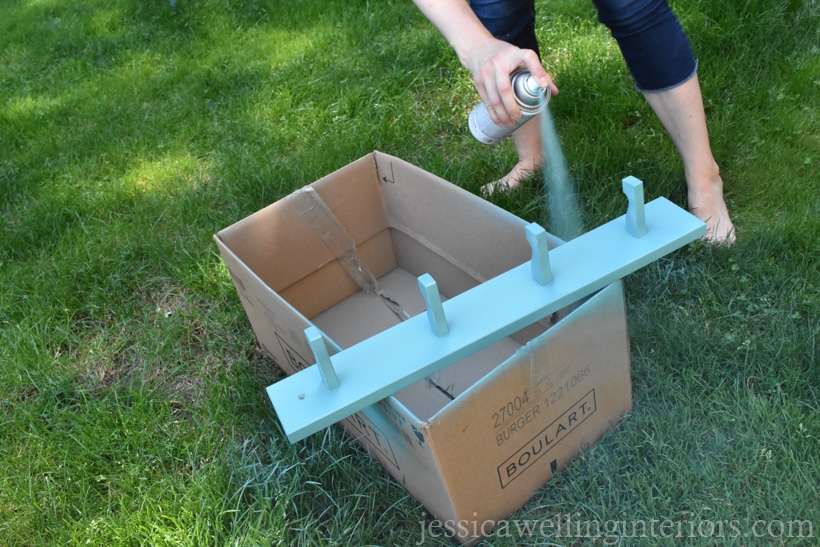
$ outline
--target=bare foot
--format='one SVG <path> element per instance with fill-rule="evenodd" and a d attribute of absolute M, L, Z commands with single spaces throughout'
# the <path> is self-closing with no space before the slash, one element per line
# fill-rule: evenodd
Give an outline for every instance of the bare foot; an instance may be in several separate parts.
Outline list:
<path fill-rule="evenodd" d="M 706 242 L 730 246 L 736 241 L 735 228 L 730 218 L 728 210 L 723 197 L 723 186 L 722 179 L 718 176 L 715 182 L 696 191 L 690 187 L 688 195 L 689 207 L 692 214 L 706 223 L 707 231 L 702 240 Z"/>
<path fill-rule="evenodd" d="M 507 193 L 515 189 L 520 188 L 522 181 L 533 174 L 539 167 L 532 162 L 522 160 L 517 163 L 507 175 L 493 182 L 488 183 L 481 187 L 481 193 L 485 196 L 489 196 L 496 192 L 503 193 Z"/>

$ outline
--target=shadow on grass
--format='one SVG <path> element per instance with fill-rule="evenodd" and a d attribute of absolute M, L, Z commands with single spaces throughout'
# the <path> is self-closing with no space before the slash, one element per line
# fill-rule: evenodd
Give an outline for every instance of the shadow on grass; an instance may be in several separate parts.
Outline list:
<path fill-rule="evenodd" d="M 419 20 L 397 13 L 384 15 L 361 6 L 338 5 L 316 12 L 315 3 L 231 2 L 211 6 L 178 1 L 176 12 L 165 4 L 124 2 L 72 5 L 45 2 L 5 8 L 10 19 L 18 23 L 8 29 L 5 59 L 8 68 L 1 77 L 6 103 L 0 140 L 9 153 L 0 167 L 0 201 L 5 211 L 0 256 L 20 258 L 37 252 L 59 240 L 60 234 L 100 216 L 130 216 L 149 208 L 156 219 L 167 205 L 154 202 L 149 196 L 183 192 L 207 178 L 211 193 L 202 205 L 235 213 L 212 219 L 215 229 L 270 201 L 375 148 L 396 109 L 384 103 L 379 75 L 388 68 L 399 72 L 436 49 L 421 45 L 396 55 Z M 369 36 L 353 23 L 371 28 L 377 53 L 364 57 L 347 55 Z M 381 30 L 390 22 L 390 36 Z M 321 154 L 331 147 L 335 154 Z"/>

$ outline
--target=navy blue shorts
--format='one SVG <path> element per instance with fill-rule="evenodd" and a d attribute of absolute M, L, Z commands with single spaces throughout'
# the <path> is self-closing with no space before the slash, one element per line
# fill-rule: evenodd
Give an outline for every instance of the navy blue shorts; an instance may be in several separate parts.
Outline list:
<path fill-rule="evenodd" d="M 669 6 L 667 0 L 592 0 L 598 11 L 598 20 L 607 26 L 617 42 L 639 90 L 646 92 L 655 92 L 673 88 L 687 81 L 696 73 L 697 65 L 688 39 L 677 18 Z M 486 28 L 496 37 L 524 49 L 531 49 L 539 53 L 535 30 L 535 15 L 534 0 L 470 0 L 471 7 Z"/>

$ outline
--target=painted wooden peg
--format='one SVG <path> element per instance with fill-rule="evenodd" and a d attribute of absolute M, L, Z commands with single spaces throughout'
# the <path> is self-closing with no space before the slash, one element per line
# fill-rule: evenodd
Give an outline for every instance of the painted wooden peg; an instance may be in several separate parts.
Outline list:
<path fill-rule="evenodd" d="M 330 358 L 327 348 L 320 330 L 316 326 L 312 326 L 305 329 L 306 337 L 315 357 L 322 378 L 328 390 L 333 390 L 338 388 L 340 383 Z"/>
<path fill-rule="evenodd" d="M 550 266 L 548 245 L 547 242 L 547 233 L 545 229 L 536 223 L 532 223 L 525 227 L 527 240 L 528 240 L 532 249 L 532 257 L 531 262 L 533 279 L 541 285 L 545 285 L 552 281 L 552 274 Z"/>
<path fill-rule="evenodd" d="M 449 327 L 446 320 L 440 294 L 435 280 L 428 274 L 424 274 L 418 278 L 419 286 L 426 303 L 427 315 L 430 324 L 434 332 L 439 336 L 443 336 L 449 333 Z"/>
<path fill-rule="evenodd" d="M 629 202 L 628 208 L 625 216 L 627 232 L 636 237 L 641 237 L 645 235 L 647 230 L 646 226 L 643 185 L 642 181 L 633 176 L 629 176 L 622 180 L 622 188 L 624 193 L 627 197 Z"/>

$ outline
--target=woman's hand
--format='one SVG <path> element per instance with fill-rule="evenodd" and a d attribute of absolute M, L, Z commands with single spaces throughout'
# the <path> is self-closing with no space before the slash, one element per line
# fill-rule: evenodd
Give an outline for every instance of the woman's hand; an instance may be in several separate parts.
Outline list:
<path fill-rule="evenodd" d="M 471 72 L 475 86 L 491 117 L 497 125 L 505 126 L 512 125 L 522 116 L 513 94 L 510 75 L 519 68 L 526 68 L 536 79 L 542 88 L 549 88 L 552 95 L 560 93 L 552 79 L 540 63 L 537 54 L 531 50 L 520 49 L 510 44 L 493 38 L 482 41 L 480 46 L 471 51 L 461 60 L 465 67 Z"/>
<path fill-rule="evenodd" d="M 455 51 L 464 67 L 471 72 L 475 86 L 493 121 L 499 125 L 512 125 L 522 116 L 512 91 L 510 75 L 517 69 L 526 68 L 537 80 L 542 88 L 549 87 L 552 94 L 557 95 L 559 91 L 541 64 L 536 53 L 531 50 L 523 50 L 493 37 L 478 19 L 465 0 L 413 0 L 421 11 L 438 29 Z"/>

